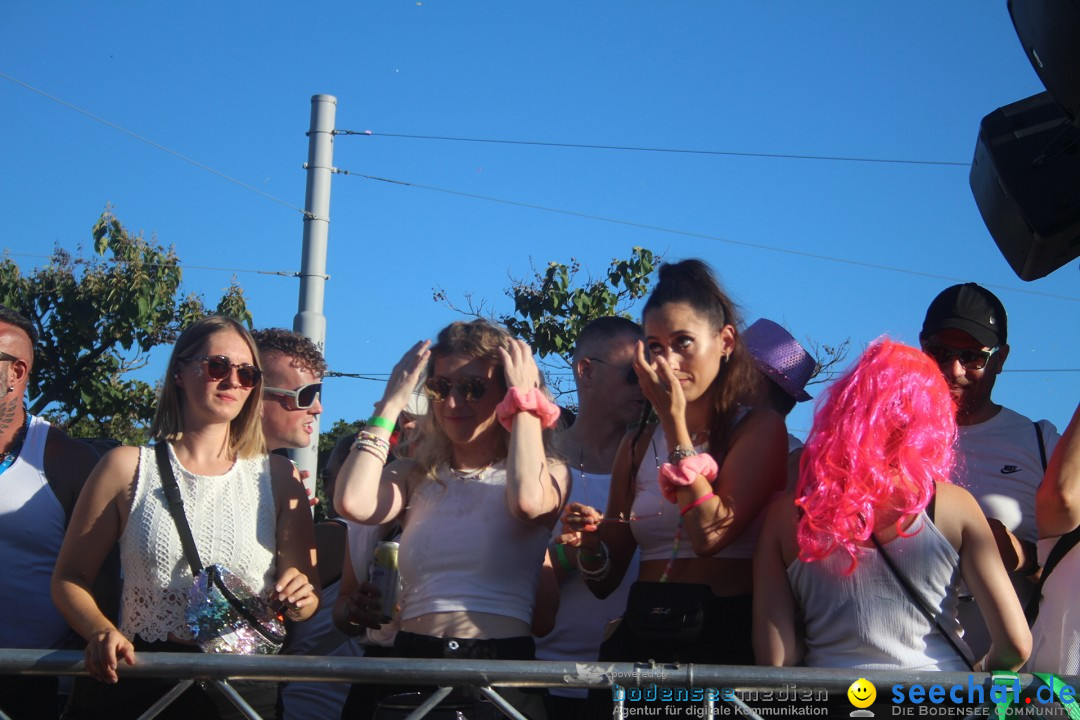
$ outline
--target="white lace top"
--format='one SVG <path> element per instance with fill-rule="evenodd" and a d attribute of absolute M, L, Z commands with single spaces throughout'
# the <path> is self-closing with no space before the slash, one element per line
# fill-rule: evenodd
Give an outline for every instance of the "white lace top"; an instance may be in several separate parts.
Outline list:
<path fill-rule="evenodd" d="M 203 565 L 220 564 L 245 580 L 251 587 L 269 590 L 275 581 L 276 515 L 268 455 L 238 460 L 228 472 L 219 476 L 198 476 L 182 468 L 170 445 L 169 455 L 184 503 L 185 512 Z M 193 578 L 165 497 L 152 445 L 142 447 L 130 515 L 120 541 L 121 564 L 124 575 L 120 631 L 131 640 L 136 635 L 149 642 L 167 639 L 169 633 L 184 640 L 192 638 L 184 623 L 184 610 Z"/>

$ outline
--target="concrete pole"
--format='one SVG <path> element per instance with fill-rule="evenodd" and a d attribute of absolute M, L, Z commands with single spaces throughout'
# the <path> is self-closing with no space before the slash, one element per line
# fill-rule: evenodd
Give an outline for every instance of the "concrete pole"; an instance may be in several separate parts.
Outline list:
<path fill-rule="evenodd" d="M 336 112 L 336 96 L 320 94 L 312 96 L 308 159 L 306 164 L 307 176 L 298 311 L 294 319 L 293 329 L 311 340 L 325 353 L 326 320 L 323 313 L 329 221 L 331 180 L 333 163 L 333 134 Z M 316 418 L 310 447 L 290 450 L 293 460 L 301 471 L 308 471 L 305 486 L 314 493 L 318 470 L 318 443 L 320 424 Z"/>

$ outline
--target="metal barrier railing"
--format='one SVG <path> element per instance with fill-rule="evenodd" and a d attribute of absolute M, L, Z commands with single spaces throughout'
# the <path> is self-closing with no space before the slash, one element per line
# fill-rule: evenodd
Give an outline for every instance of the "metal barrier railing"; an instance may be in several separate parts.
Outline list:
<path fill-rule="evenodd" d="M 865 671 L 747 666 L 535 661 L 357 658 L 318 656 L 256 656 L 143 652 L 134 666 L 121 665 L 117 673 L 123 678 L 172 678 L 185 686 L 169 696 L 171 700 L 195 681 L 216 682 L 234 701 L 241 700 L 226 680 L 305 681 L 385 684 L 390 677 L 394 684 L 436 686 L 440 688 L 434 697 L 409 716 L 409 720 L 421 718 L 454 688 L 476 687 L 510 718 L 522 718 L 492 687 L 555 687 L 596 689 L 613 688 L 704 688 L 725 690 L 717 702 L 738 706 L 743 717 L 761 720 L 759 712 L 745 704 L 783 693 L 791 699 L 812 698 L 822 690 L 828 698 L 847 697 L 848 688 L 860 677 L 884 689 L 899 685 L 983 687 L 982 696 L 989 698 L 994 681 L 989 673 Z M 0 675 L 86 675 L 81 651 L 61 651 L 0 649 Z M 1035 690 L 1042 683 L 1031 674 L 1018 675 L 1019 691 Z M 1080 683 L 1080 676 L 1061 678 L 1075 689 Z M 236 703 L 253 720 L 260 720 L 253 710 Z M 619 713 L 620 703 L 613 701 L 614 712 Z M 891 713 L 895 715 L 922 715 L 926 713 Z M 161 701 L 154 708 L 164 708 Z"/>

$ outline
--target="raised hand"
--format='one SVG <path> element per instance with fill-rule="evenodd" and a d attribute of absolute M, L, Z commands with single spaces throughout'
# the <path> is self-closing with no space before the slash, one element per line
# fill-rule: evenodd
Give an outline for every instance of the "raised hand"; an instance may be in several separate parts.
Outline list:
<path fill-rule="evenodd" d="M 646 356 L 643 342 L 637 341 L 634 363 L 634 369 L 639 379 L 639 384 L 643 393 L 654 409 L 661 421 L 668 417 L 675 418 L 685 418 L 686 400 L 679 379 L 663 357 L 657 356 L 651 363 Z"/>
<path fill-rule="evenodd" d="M 407 405 L 426 367 L 430 354 L 430 340 L 422 340 L 413 345 L 402 357 L 394 367 L 387 383 L 383 398 L 379 404 L 379 413 L 385 416 L 390 420 L 396 420 L 397 416 Z"/>
<path fill-rule="evenodd" d="M 531 347 L 526 343 L 518 339 L 511 339 L 509 349 L 498 348 L 503 362 L 504 371 L 507 388 L 517 387 L 526 390 L 540 386 L 540 373 L 533 356 Z"/>

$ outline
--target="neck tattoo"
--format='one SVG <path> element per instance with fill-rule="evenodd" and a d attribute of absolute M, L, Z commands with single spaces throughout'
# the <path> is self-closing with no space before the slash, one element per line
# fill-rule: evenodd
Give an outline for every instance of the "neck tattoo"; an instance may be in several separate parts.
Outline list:
<path fill-rule="evenodd" d="M 7 469 L 17 458 L 23 446 L 26 436 L 29 422 L 27 410 L 23 409 L 23 422 L 10 447 L 5 451 L 0 451 L 0 472 Z"/>

